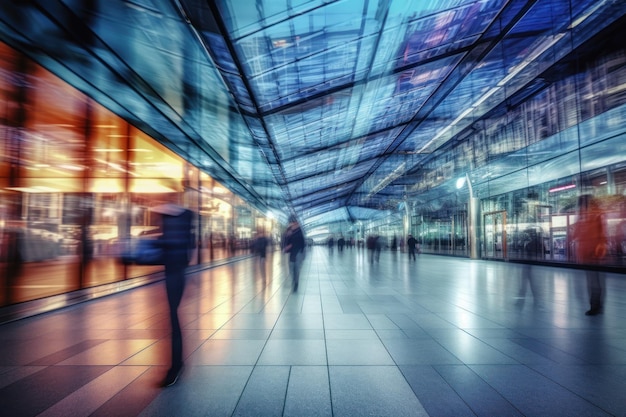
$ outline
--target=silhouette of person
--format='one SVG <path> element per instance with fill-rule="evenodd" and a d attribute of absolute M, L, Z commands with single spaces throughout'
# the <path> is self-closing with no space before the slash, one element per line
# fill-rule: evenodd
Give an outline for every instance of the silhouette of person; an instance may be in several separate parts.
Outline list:
<path fill-rule="evenodd" d="M 407 241 L 407 245 L 409 256 L 409 260 L 416 260 L 417 241 L 416 238 L 409 234 L 408 237 Z"/>
<path fill-rule="evenodd" d="M 523 306 L 529 287 L 533 298 L 534 309 L 543 310 L 543 302 L 540 296 L 539 290 L 540 286 L 534 274 L 533 264 L 529 262 L 522 264 L 521 272 L 520 289 L 519 291 L 517 305 L 519 306 Z M 531 260 L 542 259 L 542 255 L 540 255 L 543 246 L 540 237 L 535 228 L 530 228 L 525 231 L 527 241 L 524 244 L 525 259 Z"/>
<path fill-rule="evenodd" d="M 377 237 L 376 235 L 375 246 L 375 259 L 378 263 L 380 260 L 380 255 L 382 250 L 385 245 L 385 241 L 383 237 L 379 235 Z"/>
<path fill-rule="evenodd" d="M 328 237 L 327 244 L 330 255 L 331 254 L 333 253 L 334 245 L 334 238 L 332 235 Z"/>
<path fill-rule="evenodd" d="M 256 255 L 258 256 L 261 263 L 265 261 L 267 253 L 267 249 L 269 245 L 269 240 L 262 230 L 260 230 L 255 240 L 254 245 L 254 250 Z"/>
<path fill-rule="evenodd" d="M 374 262 L 375 257 L 376 245 L 377 236 L 373 235 L 369 235 L 367 238 L 366 243 L 366 247 L 367 247 L 370 264 L 373 264 Z"/>
<path fill-rule="evenodd" d="M 597 201 L 590 195 L 580 195 L 578 201 L 578 218 L 572 227 L 572 232 L 571 237 L 575 245 L 575 250 L 576 262 L 587 265 L 591 269 L 587 269 L 586 274 L 587 284 L 590 300 L 590 309 L 584 314 L 589 315 L 595 315 L 603 313 L 603 308 L 605 292 L 604 277 L 595 267 L 599 265 L 606 254 L 607 248 L 607 238 L 602 213 Z"/>
<path fill-rule="evenodd" d="M 172 332 L 171 365 L 162 383 L 164 387 L 173 385 L 177 381 L 183 366 L 183 351 L 182 332 L 178 316 L 178 309 L 183 295 L 185 284 L 185 270 L 190 260 L 190 256 L 193 240 L 191 229 L 192 225 L 192 211 L 173 204 L 165 204 L 151 209 L 151 211 L 162 215 L 162 234 L 159 240 L 159 245 L 163 251 L 165 271 L 165 281 Z"/>
<path fill-rule="evenodd" d="M 345 237 L 344 239 L 343 235 L 340 235 L 337 242 L 338 250 L 339 252 L 343 252 L 343 251 L 345 244 Z"/>
<path fill-rule="evenodd" d="M 258 259 L 259 263 L 260 272 L 263 279 L 266 277 L 265 272 L 265 264 L 267 253 L 267 249 L 270 243 L 269 239 L 261 229 L 258 233 L 253 243 L 253 248 L 254 252 Z"/>
<path fill-rule="evenodd" d="M 293 290 L 297 292 L 299 281 L 299 275 L 302 262 L 304 258 L 305 242 L 303 233 L 298 222 L 294 217 L 290 217 L 290 223 L 285 235 L 286 240 L 284 248 L 284 252 L 289 254 L 289 261 L 290 269 L 293 285 Z"/>

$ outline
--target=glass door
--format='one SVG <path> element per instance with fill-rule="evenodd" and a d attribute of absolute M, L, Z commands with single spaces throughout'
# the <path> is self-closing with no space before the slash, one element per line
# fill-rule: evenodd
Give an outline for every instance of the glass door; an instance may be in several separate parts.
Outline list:
<path fill-rule="evenodd" d="M 464 211 L 457 213 L 453 215 L 452 220 L 452 251 L 454 255 L 463 256 L 469 256 L 468 245 L 467 246 L 468 237 L 467 213 Z"/>
<path fill-rule="evenodd" d="M 485 213 L 483 219 L 485 243 L 485 257 L 489 258 L 504 259 L 507 257 L 506 250 L 506 211 L 499 211 L 497 212 Z"/>

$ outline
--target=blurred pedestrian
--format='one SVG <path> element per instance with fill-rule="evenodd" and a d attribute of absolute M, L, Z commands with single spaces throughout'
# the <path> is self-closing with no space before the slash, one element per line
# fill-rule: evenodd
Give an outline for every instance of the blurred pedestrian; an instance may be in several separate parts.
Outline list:
<path fill-rule="evenodd" d="M 338 250 L 339 252 L 343 252 L 343 251 L 345 244 L 345 237 L 344 239 L 343 235 L 340 235 L 337 242 Z"/>
<path fill-rule="evenodd" d="M 267 254 L 267 249 L 269 245 L 269 239 L 262 230 L 259 230 L 255 239 L 253 247 L 254 247 L 254 254 L 258 257 L 260 262 L 264 264 Z"/>
<path fill-rule="evenodd" d="M 373 235 L 369 235 L 366 240 L 366 246 L 368 253 L 370 264 L 374 264 L 376 246 L 376 242 L 377 236 Z"/>
<path fill-rule="evenodd" d="M 333 235 L 328 236 L 327 245 L 329 252 L 329 254 L 331 254 L 333 253 L 334 245 L 334 239 Z"/>
<path fill-rule="evenodd" d="M 522 264 L 521 273 L 520 288 L 516 304 L 521 307 L 524 305 L 529 287 L 533 298 L 533 305 L 536 310 L 544 310 L 543 301 L 539 293 L 540 284 L 535 276 L 534 266 L 532 262 L 526 262 Z M 530 228 L 525 231 L 525 240 L 524 247 L 525 259 L 534 261 L 543 258 L 540 254 L 540 249 L 542 246 L 541 237 L 537 232 L 536 228 Z"/>
<path fill-rule="evenodd" d="M 296 217 L 291 217 L 289 225 L 285 235 L 284 253 L 289 253 L 289 259 L 290 273 L 292 278 L 293 290 L 298 291 L 300 269 L 304 258 L 305 244 L 304 236 Z"/>
<path fill-rule="evenodd" d="M 417 246 L 418 243 L 415 237 L 411 236 L 413 235 L 409 233 L 407 241 L 407 245 L 409 256 L 409 260 L 416 260 L 416 256 Z"/>
<path fill-rule="evenodd" d="M 578 217 L 572 228 L 571 238 L 575 246 L 575 250 L 576 262 L 585 265 L 590 269 L 586 270 L 587 285 L 590 299 L 590 309 L 584 314 L 589 315 L 595 315 L 603 313 L 605 291 L 604 276 L 599 272 L 597 268 L 601 263 L 607 252 L 607 237 L 601 209 L 596 199 L 589 195 L 580 195 L 578 201 Z"/>
<path fill-rule="evenodd" d="M 379 235 L 380 236 L 376 236 L 375 251 L 375 259 L 378 263 L 380 260 L 380 255 L 383 248 L 384 246 L 385 248 L 386 242 L 385 244 L 386 239 Z"/>
<path fill-rule="evenodd" d="M 182 332 L 178 316 L 178 310 L 183 294 L 185 286 L 185 272 L 190 259 L 190 254 L 193 247 L 192 220 L 192 211 L 173 204 L 165 204 L 151 209 L 151 211 L 162 215 L 162 234 L 158 241 L 163 253 L 163 260 L 165 268 L 165 281 L 172 333 L 171 360 L 171 365 L 162 383 L 163 388 L 175 384 L 182 370 L 183 364 L 183 351 Z"/>
<path fill-rule="evenodd" d="M 258 260 L 258 264 L 260 271 L 261 276 L 264 280 L 266 277 L 265 265 L 266 263 L 267 249 L 270 243 L 269 238 L 265 234 L 263 230 L 259 229 L 255 238 L 252 245 L 254 253 Z"/>

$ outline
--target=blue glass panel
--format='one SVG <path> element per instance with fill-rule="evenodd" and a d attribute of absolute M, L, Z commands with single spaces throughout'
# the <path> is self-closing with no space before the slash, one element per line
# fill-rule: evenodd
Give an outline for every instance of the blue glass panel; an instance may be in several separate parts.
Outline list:
<path fill-rule="evenodd" d="M 327 2 L 320 0 L 256 0 L 253 8 L 249 2 L 222 0 L 216 2 L 231 37 L 238 38 L 248 35 L 263 28 L 282 21 L 292 16 L 297 16 L 318 8 Z"/>
<path fill-rule="evenodd" d="M 357 72 L 356 67 L 356 56 L 355 52 L 359 45 L 349 44 L 344 45 L 308 58 L 296 63 L 285 65 L 250 78 L 249 82 L 256 98 L 264 111 L 314 95 L 319 94 L 336 86 L 352 83 L 355 79 L 362 76 L 365 71 Z"/>
<path fill-rule="evenodd" d="M 411 20 L 406 29 L 406 37 L 402 48 L 398 51 L 397 66 L 403 66 L 418 62 L 430 56 L 434 56 L 431 51 L 440 54 L 451 51 L 469 45 L 476 39 L 475 35 L 484 31 L 495 17 L 501 6 L 502 1 L 483 0 L 475 2 L 467 2 L 445 10 L 431 10 L 431 14 L 417 15 L 415 19 Z M 444 49 L 440 47 L 446 45 Z"/>
<path fill-rule="evenodd" d="M 299 209 L 306 219 L 304 223 L 304 227 L 308 227 L 308 219 L 313 218 L 319 215 L 325 216 L 328 212 L 333 216 L 333 220 L 335 221 L 347 219 L 347 216 L 344 205 L 334 202 L 330 203 L 317 204 L 313 206 L 305 205 L 295 205 L 296 208 Z"/>
<path fill-rule="evenodd" d="M 210 51 L 212 52 L 212 56 L 216 64 L 222 71 L 236 74 L 238 70 L 237 69 L 236 64 L 229 50 L 223 37 L 211 32 L 201 32 L 206 44 L 210 46 Z"/>

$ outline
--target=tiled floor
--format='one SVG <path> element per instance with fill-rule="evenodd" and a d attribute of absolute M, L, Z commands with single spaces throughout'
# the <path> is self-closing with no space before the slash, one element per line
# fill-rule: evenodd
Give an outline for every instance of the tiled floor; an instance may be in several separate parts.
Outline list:
<path fill-rule="evenodd" d="M 185 370 L 175 386 L 158 388 L 169 363 L 169 327 L 163 283 L 157 283 L 39 316 L 0 326 L 0 414 L 8 416 L 275 416 L 544 416 L 626 416 L 626 281 L 624 275 L 606 274 L 607 299 L 604 316 L 586 317 L 587 301 L 585 271 L 424 255 L 411 263 L 405 254 L 383 252 L 379 263 L 370 265 L 364 251 L 350 250 L 330 255 L 321 246 L 310 251 L 304 263 L 299 291 L 292 293 L 282 255 L 269 259 L 264 277 L 252 258 L 191 275 L 180 311 L 184 326 Z"/>

